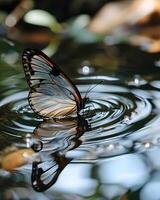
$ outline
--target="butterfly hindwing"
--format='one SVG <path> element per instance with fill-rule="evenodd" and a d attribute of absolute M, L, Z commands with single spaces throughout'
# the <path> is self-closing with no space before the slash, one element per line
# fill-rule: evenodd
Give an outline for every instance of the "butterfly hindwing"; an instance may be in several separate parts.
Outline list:
<path fill-rule="evenodd" d="M 72 82 L 55 63 L 54 63 L 42 52 L 38 50 L 30 49 L 26 49 L 23 54 L 22 59 L 23 64 L 27 81 L 30 87 L 29 100 L 31 106 L 33 110 L 41 116 L 49 118 L 64 117 L 69 115 L 75 112 L 79 109 L 82 99 L 80 94 L 77 88 Z"/>

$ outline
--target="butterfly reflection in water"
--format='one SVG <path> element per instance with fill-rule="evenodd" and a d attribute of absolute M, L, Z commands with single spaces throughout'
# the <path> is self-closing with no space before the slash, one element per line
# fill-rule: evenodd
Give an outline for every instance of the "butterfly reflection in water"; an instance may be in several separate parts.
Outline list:
<path fill-rule="evenodd" d="M 42 143 L 43 147 L 41 151 L 46 154 L 40 162 L 33 162 L 32 173 L 32 182 L 33 188 L 37 191 L 43 191 L 47 189 L 53 185 L 56 181 L 59 175 L 65 167 L 73 158 L 66 158 L 65 154 L 69 151 L 78 147 L 81 143 L 79 137 L 88 129 L 88 125 L 86 120 L 82 120 L 79 114 L 80 110 L 84 109 L 85 105 L 89 98 L 82 98 L 80 93 L 76 86 L 73 83 L 57 65 L 48 57 L 42 52 L 38 50 L 30 49 L 25 49 L 23 55 L 22 60 L 27 81 L 30 87 L 29 97 L 28 97 L 30 105 L 34 112 L 45 119 L 34 131 L 34 135 L 39 138 Z M 69 122 L 66 118 L 75 114 L 79 116 L 76 118 L 68 118 Z"/>
<path fill-rule="evenodd" d="M 33 188 L 37 191 L 44 191 L 51 187 L 54 183 L 55 184 L 59 176 L 65 167 L 72 161 L 71 157 L 66 156 L 67 152 L 68 152 L 77 148 L 81 145 L 82 142 L 80 138 L 84 133 L 85 131 L 89 130 L 88 124 L 87 121 L 82 118 L 81 118 L 76 119 L 56 120 L 44 120 L 34 131 L 34 137 L 39 138 L 43 145 L 43 149 L 42 147 L 40 154 L 42 155 L 42 158 L 40 162 L 35 161 L 32 165 L 32 173 L 31 177 L 32 183 Z"/>
<path fill-rule="evenodd" d="M 42 51 L 33 49 L 25 49 L 22 56 L 22 61 L 27 81 L 30 87 L 29 97 L 28 97 L 30 105 L 34 112 L 44 118 L 61 118 L 69 116 L 76 113 L 83 109 L 88 98 L 82 98 L 80 92 L 74 84 L 70 79 L 49 57 L 45 55 Z"/>

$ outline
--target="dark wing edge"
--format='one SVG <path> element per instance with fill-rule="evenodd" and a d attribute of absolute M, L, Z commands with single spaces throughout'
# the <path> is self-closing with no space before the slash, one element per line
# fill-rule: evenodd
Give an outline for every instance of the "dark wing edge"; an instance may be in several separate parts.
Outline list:
<path fill-rule="evenodd" d="M 77 106 L 80 111 L 80 105 L 81 105 L 83 101 L 80 93 L 78 89 L 74 84 L 70 78 L 61 70 L 57 64 L 53 62 L 50 58 L 41 51 L 37 49 L 28 48 L 24 50 L 22 56 L 22 61 L 24 68 L 26 78 L 29 86 L 31 87 L 30 82 L 29 73 L 33 72 L 32 71 L 31 62 L 32 57 L 35 56 L 39 56 L 44 59 L 47 64 L 52 68 L 57 69 L 61 76 L 67 80 L 72 88 L 72 89 L 76 92 L 71 94 L 75 97 L 76 102 L 78 102 Z M 61 87 L 60 85 L 57 86 Z"/>
<path fill-rule="evenodd" d="M 45 59 L 46 63 L 52 68 L 57 69 L 57 71 L 59 71 L 61 76 L 67 80 L 72 88 L 75 92 L 75 94 L 72 93 L 72 94 L 75 98 L 79 105 L 81 104 L 82 100 L 81 94 L 80 93 L 78 89 L 69 77 L 60 69 L 58 65 L 51 60 L 48 56 L 41 51 L 37 49 L 34 49 L 28 48 L 24 50 L 22 56 L 22 62 L 24 67 L 24 71 L 25 71 L 27 81 L 30 87 L 29 80 L 28 74 L 29 76 L 27 69 L 29 69 L 29 71 L 32 71 L 31 63 L 29 62 L 31 62 L 31 58 L 35 55 L 39 56 Z"/>

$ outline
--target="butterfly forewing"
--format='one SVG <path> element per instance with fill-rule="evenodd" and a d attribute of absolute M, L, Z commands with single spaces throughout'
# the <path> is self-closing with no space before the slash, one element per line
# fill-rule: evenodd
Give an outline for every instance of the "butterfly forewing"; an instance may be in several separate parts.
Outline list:
<path fill-rule="evenodd" d="M 23 54 L 22 59 L 26 76 L 27 81 L 30 87 L 29 100 L 31 106 L 34 111 L 43 117 L 52 118 L 69 116 L 73 113 L 77 112 L 77 108 L 78 110 L 82 101 L 81 95 L 76 87 L 72 82 L 55 63 L 52 62 L 45 54 L 38 50 L 26 49 Z"/>

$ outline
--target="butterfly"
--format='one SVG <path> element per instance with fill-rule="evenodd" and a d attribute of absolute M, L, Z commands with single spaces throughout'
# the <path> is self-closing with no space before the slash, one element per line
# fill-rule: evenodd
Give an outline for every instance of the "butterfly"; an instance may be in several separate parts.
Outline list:
<path fill-rule="evenodd" d="M 41 141 L 43 145 L 43 150 L 41 151 L 44 151 L 48 153 L 63 152 L 63 153 L 75 148 L 80 145 L 81 141 L 81 140 L 77 139 L 80 138 L 83 133 L 91 128 L 90 124 L 88 124 L 88 121 L 83 118 L 79 116 L 78 118 L 64 119 L 55 120 L 51 119 L 47 119 L 45 120 L 40 124 L 36 127 L 33 133 L 36 140 L 36 138 Z"/>
<path fill-rule="evenodd" d="M 35 128 L 33 134 L 37 139 L 39 138 L 42 143 L 43 148 L 39 151 L 44 153 L 40 161 L 34 161 L 32 165 L 32 170 L 31 179 L 33 188 L 37 191 L 44 191 L 51 187 L 54 183 L 55 184 L 59 176 L 64 169 L 73 159 L 73 158 L 66 156 L 66 153 L 79 147 L 82 143 L 80 138 L 84 133 L 90 129 L 88 122 L 84 119 L 80 117 L 76 119 L 72 119 L 59 120 L 47 119 L 45 120 Z M 38 154 L 41 155 L 41 153 Z"/>
<path fill-rule="evenodd" d="M 28 84 L 30 88 L 29 96 L 28 97 L 29 103 L 34 112 L 44 118 L 60 118 L 67 117 L 73 114 L 79 113 L 79 111 L 83 109 L 85 105 L 88 98 L 82 98 L 80 93 L 78 89 L 67 75 L 60 69 L 58 65 L 54 63 L 51 59 L 40 50 L 32 49 L 25 49 L 22 56 L 22 61 L 24 68 L 25 74 Z"/>
<path fill-rule="evenodd" d="M 39 192 L 42 192 L 48 189 L 55 184 L 59 176 L 67 165 L 73 160 L 70 158 L 66 158 L 65 155 L 61 155 L 57 153 L 54 154 L 49 157 L 51 158 L 45 161 L 37 162 L 38 161 L 33 162 L 32 166 L 32 170 L 31 177 L 32 186 L 34 189 L 35 190 Z"/>

